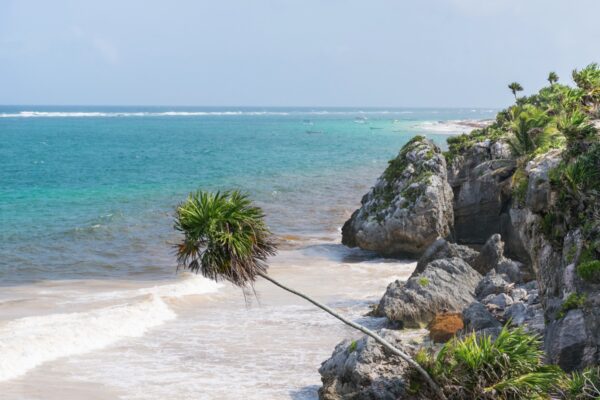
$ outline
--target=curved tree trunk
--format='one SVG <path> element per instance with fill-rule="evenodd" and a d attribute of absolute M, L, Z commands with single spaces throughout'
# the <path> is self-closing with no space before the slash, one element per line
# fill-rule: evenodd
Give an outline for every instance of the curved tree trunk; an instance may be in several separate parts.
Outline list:
<path fill-rule="evenodd" d="M 393 345 L 373 331 L 365 327 L 347 319 L 329 307 L 303 294 L 280 283 L 266 274 L 259 272 L 257 274 L 267 280 L 279 287 L 306 300 L 330 314 L 352 328 L 356 329 L 371 337 L 388 350 L 401 358 L 418 371 L 441 400 L 446 400 L 445 395 L 437 384 L 425 370 L 414 360 L 407 354 L 393 346 Z"/>

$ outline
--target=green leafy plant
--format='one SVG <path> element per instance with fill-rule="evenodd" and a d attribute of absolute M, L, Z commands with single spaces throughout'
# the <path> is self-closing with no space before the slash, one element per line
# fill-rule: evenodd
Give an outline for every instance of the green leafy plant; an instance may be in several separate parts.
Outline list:
<path fill-rule="evenodd" d="M 559 312 L 558 315 L 559 318 L 564 318 L 569 310 L 577 309 L 583 307 L 587 298 L 586 294 L 571 293 L 563 303 Z"/>
<path fill-rule="evenodd" d="M 584 280 L 591 283 L 600 283 L 600 260 L 593 260 L 587 261 L 582 263 L 577 266 L 577 275 Z"/>
<path fill-rule="evenodd" d="M 478 335 L 473 333 L 462 338 L 455 338 L 445 344 L 437 354 L 420 351 L 415 357 L 434 377 L 441 385 L 449 399 L 539 399 L 550 398 L 550 394 L 556 392 L 563 373 L 558 367 L 543 365 L 544 355 L 539 337 L 527 333 L 521 328 L 510 329 L 505 326 L 495 339 L 487 335 Z"/>
<path fill-rule="evenodd" d="M 576 371 L 565 377 L 562 383 L 562 390 L 563 398 L 569 400 L 595 400 L 600 398 L 600 367 L 591 367 L 585 369 L 582 371 Z"/>
<path fill-rule="evenodd" d="M 418 281 L 419 285 L 423 287 L 427 287 L 430 283 L 429 279 L 425 277 L 420 277 Z"/>

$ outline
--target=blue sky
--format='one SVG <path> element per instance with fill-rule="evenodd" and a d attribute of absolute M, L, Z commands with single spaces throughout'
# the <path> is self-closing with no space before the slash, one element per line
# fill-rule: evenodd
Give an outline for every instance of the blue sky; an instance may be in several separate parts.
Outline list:
<path fill-rule="evenodd" d="M 572 69 L 600 59 L 600 0 L 389 0 L 248 0 L 178 1 L 104 0 L 54 1 L 0 0 L 0 104 L 276 106 L 460 106 L 503 107 L 512 100 L 506 84 L 516 79 L 531 93 L 543 85 L 548 72 L 553 69 L 566 81 Z"/>

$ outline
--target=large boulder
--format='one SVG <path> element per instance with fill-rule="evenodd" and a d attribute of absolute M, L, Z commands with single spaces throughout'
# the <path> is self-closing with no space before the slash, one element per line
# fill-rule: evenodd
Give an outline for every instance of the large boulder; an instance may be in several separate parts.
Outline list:
<path fill-rule="evenodd" d="M 437 314 L 447 312 L 459 312 L 475 300 L 475 289 L 482 276 L 460 258 L 448 258 L 431 261 L 421 273 L 415 273 L 405 282 L 397 281 L 390 283 L 375 312 L 379 315 L 386 316 L 389 320 L 399 323 L 402 327 L 409 328 L 425 327 Z"/>
<path fill-rule="evenodd" d="M 445 159 L 440 150 L 433 142 L 418 135 L 406 144 L 395 159 L 391 160 L 388 167 L 371 190 L 361 200 L 362 205 L 342 227 L 342 243 L 350 247 L 358 247 L 387 255 L 409 254 L 420 255 L 436 239 L 446 237 L 450 234 L 454 218 L 452 205 L 453 193 L 447 181 L 447 173 Z"/>
<path fill-rule="evenodd" d="M 331 357 L 322 364 L 319 371 L 323 385 L 319 390 L 319 399 L 326 400 L 393 400 L 404 398 L 407 392 L 410 370 L 407 364 L 397 356 L 390 354 L 380 345 L 370 337 L 365 336 L 358 340 L 345 340 L 337 345 Z M 410 353 L 411 349 L 402 344 L 400 332 L 385 329 L 378 332 L 380 335 L 394 346 Z"/>

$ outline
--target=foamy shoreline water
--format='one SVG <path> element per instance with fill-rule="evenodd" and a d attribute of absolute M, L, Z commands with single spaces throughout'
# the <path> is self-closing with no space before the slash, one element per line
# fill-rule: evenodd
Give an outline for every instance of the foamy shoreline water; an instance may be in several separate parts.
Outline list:
<path fill-rule="evenodd" d="M 76 382 L 77 394 L 85 393 L 85 382 L 100 383 L 110 389 L 104 397 L 95 384 L 89 386 L 100 399 L 114 398 L 114 393 L 123 393 L 119 398 L 128 399 L 181 398 L 218 399 L 227 393 L 229 398 L 268 399 L 288 398 L 290 391 L 297 391 L 293 398 L 314 400 L 319 379 L 316 370 L 340 339 L 358 335 L 318 309 L 266 282 L 257 281 L 258 298 L 250 298 L 246 305 L 241 291 L 227 285 L 220 287 L 197 276 L 177 277 L 177 282 L 112 284 L 97 282 L 92 293 L 87 293 L 83 282 L 56 284 L 43 290 L 46 301 L 52 298 L 63 307 L 76 307 L 79 311 L 71 313 L 47 314 L 14 319 L 0 324 L 0 349 L 4 357 L 0 361 L 0 390 L 8 399 L 33 398 L 36 379 L 46 381 L 61 374 L 55 387 L 46 383 L 45 391 L 50 398 L 58 390 L 68 399 L 69 395 L 61 381 Z M 352 318 L 375 328 L 381 319 L 362 317 L 391 280 L 407 278 L 415 263 L 381 259 L 363 251 L 347 249 L 335 242 L 321 241 L 283 252 L 272 260 L 271 275 L 326 302 Z M 179 371 L 179 378 L 165 382 L 163 373 L 154 370 L 153 365 Z M 233 369 L 227 375 L 227 383 L 207 378 L 211 371 Z M 260 348 L 260 361 L 255 358 L 255 351 L 239 353 L 240 346 L 245 349 Z M 261 364 L 251 368 L 234 371 L 246 362 Z M 202 388 L 185 384 L 191 380 L 201 380 Z M 117 376 L 129 376 L 124 382 L 109 371 L 122 370 Z M 33 300 L 41 288 L 33 286 L 30 295 Z M 191 364 L 183 363 L 178 354 L 195 361 Z M 20 307 L 17 303 L 7 307 Z M 6 305 L 0 311 L 7 312 Z"/>

